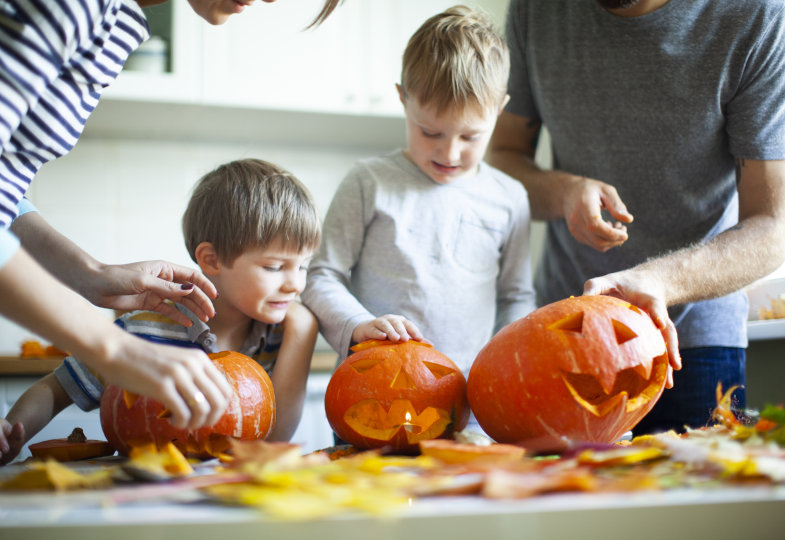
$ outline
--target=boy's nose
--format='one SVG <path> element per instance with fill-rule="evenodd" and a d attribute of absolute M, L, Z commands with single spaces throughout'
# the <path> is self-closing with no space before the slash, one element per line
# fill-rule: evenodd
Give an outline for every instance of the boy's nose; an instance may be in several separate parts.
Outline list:
<path fill-rule="evenodd" d="M 460 157 L 461 150 L 459 141 L 453 139 L 449 139 L 445 141 L 442 151 L 444 158 L 451 164 L 457 163 Z"/>
<path fill-rule="evenodd" d="M 293 291 L 299 293 L 304 289 L 306 277 L 300 272 L 287 272 L 286 276 L 282 285 L 282 289 L 288 292 Z"/>

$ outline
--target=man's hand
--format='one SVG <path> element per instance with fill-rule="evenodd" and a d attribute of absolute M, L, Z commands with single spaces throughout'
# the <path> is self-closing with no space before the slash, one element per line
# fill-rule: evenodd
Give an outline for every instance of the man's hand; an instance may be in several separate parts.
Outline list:
<path fill-rule="evenodd" d="M 357 343 L 371 339 L 380 340 L 388 340 L 394 342 L 405 342 L 411 339 L 417 341 L 424 341 L 424 338 L 415 324 L 407 319 L 399 315 L 388 314 L 361 324 L 356 327 L 352 335 L 352 341 Z"/>
<path fill-rule="evenodd" d="M 90 282 L 81 288 L 87 299 L 97 306 L 125 311 L 132 310 L 150 310 L 159 312 L 186 326 L 191 326 L 193 322 L 166 300 L 181 303 L 190 310 L 201 320 L 206 321 L 216 314 L 211 299 L 217 298 L 217 292 L 213 284 L 199 271 L 169 262 L 157 260 L 118 265 L 102 265 L 90 273 Z"/>
<path fill-rule="evenodd" d="M 24 429 L 22 424 L 18 422 L 12 425 L 7 420 L 0 418 L 0 465 L 5 465 L 15 458 L 21 450 L 24 444 Z"/>
<path fill-rule="evenodd" d="M 627 230 L 624 224 L 633 222 L 633 216 L 629 213 L 614 187 L 601 181 L 576 176 L 565 182 L 564 203 L 564 217 L 570 231 L 576 240 L 597 250 L 603 252 L 623 244 L 628 238 Z M 602 210 L 606 210 L 614 221 L 610 222 L 605 221 L 602 216 Z"/>
<path fill-rule="evenodd" d="M 681 370 L 681 359 L 678 346 L 678 338 L 675 326 L 669 317 L 665 300 L 663 288 L 657 281 L 633 270 L 627 270 L 588 280 L 584 286 L 584 295 L 597 295 L 602 294 L 616 297 L 624 300 L 646 311 L 663 334 L 670 363 L 666 387 L 673 388 L 673 375 L 672 370 Z"/>

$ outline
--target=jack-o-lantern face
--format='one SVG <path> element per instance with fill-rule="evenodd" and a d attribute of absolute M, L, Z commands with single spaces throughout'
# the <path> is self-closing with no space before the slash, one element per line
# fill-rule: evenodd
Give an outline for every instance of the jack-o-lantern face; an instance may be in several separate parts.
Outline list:
<path fill-rule="evenodd" d="M 360 448 L 376 448 L 388 446 L 397 451 L 413 451 L 421 440 L 450 436 L 454 431 L 465 428 L 469 417 L 465 377 L 450 359 L 427 344 L 414 341 L 395 343 L 384 341 L 367 341 L 352 347 L 353 353 L 334 372 L 326 389 L 325 406 L 327 418 L 334 431 L 343 440 Z"/>
<path fill-rule="evenodd" d="M 469 375 L 468 394 L 471 407 L 484 430 L 499 442 L 521 443 L 535 449 L 558 450 L 575 441 L 612 442 L 640 421 L 651 409 L 663 391 L 667 375 L 668 361 L 664 339 L 647 314 L 629 303 L 608 296 L 583 296 L 569 298 L 543 307 L 502 329 L 481 351 L 475 361 Z"/>

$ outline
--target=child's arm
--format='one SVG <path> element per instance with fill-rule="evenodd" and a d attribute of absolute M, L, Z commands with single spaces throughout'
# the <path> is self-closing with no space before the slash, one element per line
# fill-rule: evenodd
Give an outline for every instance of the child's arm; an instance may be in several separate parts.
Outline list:
<path fill-rule="evenodd" d="M 530 226 L 530 209 L 525 192 L 518 190 L 518 195 L 516 199 L 510 198 L 513 202 L 513 217 L 509 234 L 501 253 L 499 263 L 500 270 L 497 279 L 496 318 L 494 329 L 494 334 L 508 324 L 525 316 L 536 308 L 536 301 L 533 284 L 533 277 L 531 261 Z"/>
<path fill-rule="evenodd" d="M 9 462 L 20 452 L 24 444 L 28 441 L 49 423 L 59 412 L 72 403 L 71 399 L 57 380 L 54 374 L 50 373 L 38 381 L 24 392 L 10 410 L 5 420 L 0 420 L 0 466 Z"/>
<path fill-rule="evenodd" d="M 318 332 L 318 326 L 314 315 L 303 305 L 295 302 L 290 307 L 283 323 L 284 327 L 283 339 L 271 377 L 275 393 L 276 407 L 276 421 L 273 430 L 265 440 L 271 441 L 289 441 L 296 430 L 302 414 L 306 390 L 306 384 L 313 352 Z"/>
<path fill-rule="evenodd" d="M 388 314 L 369 321 L 359 324 L 354 330 L 352 334 L 352 340 L 356 343 L 371 339 L 380 340 L 388 340 L 394 342 L 404 342 L 410 339 L 417 341 L 424 341 L 422 334 L 414 323 L 399 315 Z"/>

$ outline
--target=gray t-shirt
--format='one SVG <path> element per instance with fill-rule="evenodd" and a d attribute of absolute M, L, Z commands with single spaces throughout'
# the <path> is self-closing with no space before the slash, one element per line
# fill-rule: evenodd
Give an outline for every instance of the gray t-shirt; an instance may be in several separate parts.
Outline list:
<path fill-rule="evenodd" d="M 535 307 L 529 253 L 530 214 L 527 196 L 521 184 L 483 162 L 476 176 L 437 185 L 398 150 L 386 156 L 362 160 L 348 173 L 336 192 L 325 219 L 322 245 L 309 270 L 308 284 L 301 298 L 318 318 L 323 335 L 343 360 L 347 354 L 352 332 L 358 324 L 386 314 L 399 314 L 414 322 L 429 341 L 458 365 L 465 375 L 478 352 L 499 328 L 529 313 Z"/>
<path fill-rule="evenodd" d="M 512 61 L 509 113 L 541 120 L 551 134 L 555 168 L 613 184 L 635 219 L 628 227 L 629 241 L 603 254 L 574 240 L 563 219 L 548 222 L 546 249 L 535 280 L 539 304 L 582 293 L 585 280 L 629 267 L 680 248 L 705 241 L 738 223 L 738 204 L 733 157 L 761 160 L 785 159 L 785 19 L 782 0 L 673 0 L 650 14 L 632 18 L 618 17 L 601 8 L 595 0 L 512 0 L 507 22 Z M 725 297 L 671 308 L 671 316 L 677 326 L 681 347 L 721 346 L 746 347 L 747 297 L 740 291 Z"/>

